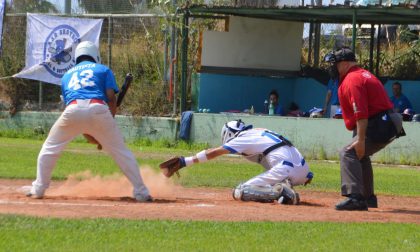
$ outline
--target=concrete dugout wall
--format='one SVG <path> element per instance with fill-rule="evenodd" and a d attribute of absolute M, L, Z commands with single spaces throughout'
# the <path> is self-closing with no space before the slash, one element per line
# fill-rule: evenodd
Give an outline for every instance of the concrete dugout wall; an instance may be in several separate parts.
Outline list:
<path fill-rule="evenodd" d="M 153 140 L 162 139 L 166 139 L 175 141 L 176 139 L 179 124 L 177 118 L 151 117 L 142 117 L 120 116 L 117 115 L 116 118 L 118 125 L 124 137 L 127 139 L 148 138 Z M 31 130 L 38 127 L 42 127 L 46 131 L 48 131 L 59 117 L 61 113 L 57 112 L 19 112 L 11 118 L 7 112 L 0 112 L 0 130 L 9 129 L 27 129 Z"/>
<path fill-rule="evenodd" d="M 192 142 L 207 143 L 213 147 L 221 145 L 220 131 L 223 124 L 228 121 L 240 118 L 248 124 L 276 131 L 291 140 L 307 158 L 338 159 L 338 151 L 351 141 L 352 132 L 345 130 L 343 120 L 318 118 L 320 119 L 271 116 L 264 116 L 241 114 L 219 114 L 195 113 L 193 117 L 190 136 Z M 126 140 L 133 140 L 139 138 L 160 139 L 177 140 L 179 121 L 175 118 L 145 117 L 135 117 L 117 116 L 116 120 Z M 407 136 L 396 140 L 383 150 L 373 156 L 373 160 L 391 163 L 420 164 L 420 123 L 414 122 L 404 122 L 404 126 Z M 21 112 L 12 117 L 6 112 L 0 112 L 0 130 L 9 129 L 33 129 L 41 125 L 47 132 L 61 113 Z"/>
<path fill-rule="evenodd" d="M 294 143 L 306 158 L 338 159 L 338 151 L 350 142 L 352 138 L 352 132 L 346 130 L 342 120 L 321 118 L 304 118 L 250 115 L 242 114 L 207 114 L 199 113 L 194 114 L 191 131 L 191 140 L 195 142 L 206 142 L 213 146 L 221 146 L 221 138 L 220 133 L 222 125 L 226 122 L 240 118 L 248 124 L 252 124 L 255 127 L 267 128 L 285 136 Z M 373 156 L 373 160 L 383 162 L 391 163 L 420 164 L 420 123 L 412 122 L 404 122 L 404 126 L 407 136 L 396 140 L 383 150 Z"/>

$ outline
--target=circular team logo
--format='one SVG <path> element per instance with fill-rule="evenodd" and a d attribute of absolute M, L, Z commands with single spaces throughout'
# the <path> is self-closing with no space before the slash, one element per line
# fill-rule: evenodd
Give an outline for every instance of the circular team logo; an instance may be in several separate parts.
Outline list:
<path fill-rule="evenodd" d="M 46 68 L 46 70 L 54 76 L 60 78 L 70 69 L 76 64 L 75 60 L 73 57 L 74 53 L 73 52 L 80 41 L 80 37 L 78 32 L 72 27 L 68 25 L 60 25 L 55 28 L 48 36 L 44 44 L 43 57 L 43 61 L 42 65 Z"/>
<path fill-rule="evenodd" d="M 368 79 L 372 78 L 371 77 L 371 74 L 367 72 L 363 72 L 362 75 L 364 77 Z"/>

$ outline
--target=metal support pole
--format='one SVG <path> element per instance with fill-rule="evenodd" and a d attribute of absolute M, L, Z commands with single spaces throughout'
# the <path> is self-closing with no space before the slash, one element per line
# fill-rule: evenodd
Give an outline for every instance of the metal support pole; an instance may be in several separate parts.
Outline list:
<path fill-rule="evenodd" d="M 308 53 L 308 65 L 310 65 L 312 61 L 312 43 L 313 27 L 314 26 L 313 22 L 310 23 L 309 32 L 309 39 L 308 44 L 309 42 Z"/>
<path fill-rule="evenodd" d="M 369 57 L 369 71 L 372 72 L 373 72 L 373 59 L 374 41 L 375 29 L 375 25 L 373 24 L 371 24 L 370 36 L 370 40 Z"/>
<path fill-rule="evenodd" d="M 319 65 L 320 47 L 321 29 L 321 23 L 317 22 L 315 25 L 315 32 L 314 51 L 314 67 L 318 67 Z M 316 6 L 322 6 L 322 0 L 316 0 Z"/>
<path fill-rule="evenodd" d="M 65 0 L 65 14 L 70 14 L 71 16 L 71 2 L 73 1 L 69 0 Z"/>
<path fill-rule="evenodd" d="M 107 59 L 108 63 L 108 67 L 111 68 L 112 68 L 112 43 L 113 25 L 113 20 L 112 16 L 109 16 L 108 19 L 108 36 L 107 40 L 108 50 L 108 57 Z"/>
<path fill-rule="evenodd" d="M 315 33 L 314 50 L 314 67 L 318 67 L 319 66 L 319 62 L 320 44 L 321 26 L 321 24 L 320 23 L 316 23 L 315 26 Z"/>
<path fill-rule="evenodd" d="M 173 89 L 173 116 L 175 116 L 177 111 L 177 77 L 178 77 L 176 64 L 177 66 L 177 27 L 174 25 L 177 23 L 178 19 L 176 14 L 170 18 L 171 24 L 170 33 L 171 31 L 170 53 L 170 63 L 169 61 L 170 66 L 169 68 L 173 70 L 171 71 L 169 76 L 169 80 L 172 81 Z M 177 6 L 177 2 L 176 0 L 172 0 L 172 5 L 176 13 L 177 13 L 176 6 Z"/>
<path fill-rule="evenodd" d="M 42 110 L 43 102 L 43 84 L 40 80 L 39 85 L 39 90 L 38 105 L 39 110 Z"/>
<path fill-rule="evenodd" d="M 178 95 L 177 88 L 177 81 L 178 73 L 177 75 L 178 55 L 178 43 L 177 41 L 178 31 L 174 26 L 174 35 L 173 39 L 175 40 L 174 47 L 174 52 L 173 57 L 171 61 L 171 64 L 173 64 L 173 72 L 172 70 L 173 80 L 173 116 L 175 116 L 177 112 L 177 93 Z"/>
<path fill-rule="evenodd" d="M 171 40 L 170 49 L 170 53 L 171 65 L 172 63 L 172 62 L 175 57 L 175 45 L 177 40 L 176 37 L 176 31 L 177 29 L 174 24 L 171 27 Z M 176 21 L 176 19 L 172 19 L 172 22 L 175 23 Z M 171 77 L 170 75 L 170 79 L 174 78 L 174 73 Z"/>
<path fill-rule="evenodd" d="M 189 13 L 187 9 L 183 16 L 182 35 L 182 48 L 181 55 L 182 63 L 181 68 L 182 66 L 181 81 L 181 105 L 180 112 L 184 112 L 186 109 L 186 95 L 187 91 L 186 89 L 187 85 L 188 69 L 188 39 L 189 27 L 188 29 L 189 21 Z"/>
<path fill-rule="evenodd" d="M 375 73 L 376 77 L 379 77 L 379 71 L 380 53 L 380 46 L 381 28 L 381 24 L 378 25 L 377 40 L 376 56 L 376 60 Z M 381 7 L 382 3 L 382 0 L 379 0 L 379 4 Z"/>
<path fill-rule="evenodd" d="M 352 50 L 355 54 L 356 37 L 356 10 L 353 11 L 352 26 Z"/>
<path fill-rule="evenodd" d="M 175 25 L 175 24 L 177 20 L 176 15 L 170 18 L 171 22 L 171 38 L 170 51 L 170 55 L 171 65 L 172 63 L 172 62 L 175 57 L 175 52 L 176 34 L 175 36 L 176 30 L 177 29 Z M 172 3 L 174 10 L 176 7 L 176 0 L 173 0 Z M 168 77 L 171 79 L 174 77 L 172 76 Z"/>
<path fill-rule="evenodd" d="M 164 46 L 163 63 L 163 80 L 165 85 L 163 86 L 167 87 L 168 85 L 168 29 L 166 26 L 164 30 L 163 29 L 164 37 Z"/>
<path fill-rule="evenodd" d="M 380 55 L 380 46 L 381 30 L 381 24 L 379 24 L 378 27 L 377 39 L 376 56 L 376 65 L 375 74 L 378 78 L 379 76 L 379 71 Z"/>

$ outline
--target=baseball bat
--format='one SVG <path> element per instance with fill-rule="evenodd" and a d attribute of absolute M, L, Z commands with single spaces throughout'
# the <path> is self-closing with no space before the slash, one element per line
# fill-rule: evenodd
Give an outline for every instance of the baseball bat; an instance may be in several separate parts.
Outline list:
<path fill-rule="evenodd" d="M 119 93 L 117 98 L 117 102 L 116 106 L 119 107 L 121 104 L 130 86 L 133 79 L 133 77 L 131 73 L 127 73 L 126 78 L 125 76 L 124 82 L 121 88 L 121 92 Z"/>
<path fill-rule="evenodd" d="M 121 92 L 118 94 L 117 101 L 117 106 L 118 108 L 121 104 L 131 84 L 133 77 L 131 73 L 127 73 L 126 78 L 125 76 L 124 82 L 121 88 Z M 83 134 L 86 139 L 87 139 L 89 143 L 96 144 L 98 150 L 101 150 L 102 148 L 101 144 L 94 138 L 92 136 L 85 134 Z"/>

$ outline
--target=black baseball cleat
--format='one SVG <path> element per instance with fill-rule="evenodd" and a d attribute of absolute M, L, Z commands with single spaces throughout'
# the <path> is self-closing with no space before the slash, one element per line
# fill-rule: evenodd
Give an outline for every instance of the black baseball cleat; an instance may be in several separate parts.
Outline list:
<path fill-rule="evenodd" d="M 378 208 L 378 204 L 376 195 L 371 195 L 367 200 L 367 204 L 368 208 Z"/>
<path fill-rule="evenodd" d="M 335 209 L 341 211 L 339 210 L 354 211 L 352 210 L 361 211 L 367 211 L 368 209 L 367 201 L 361 197 L 353 196 L 349 196 L 347 199 L 341 202 L 335 206 Z"/>

